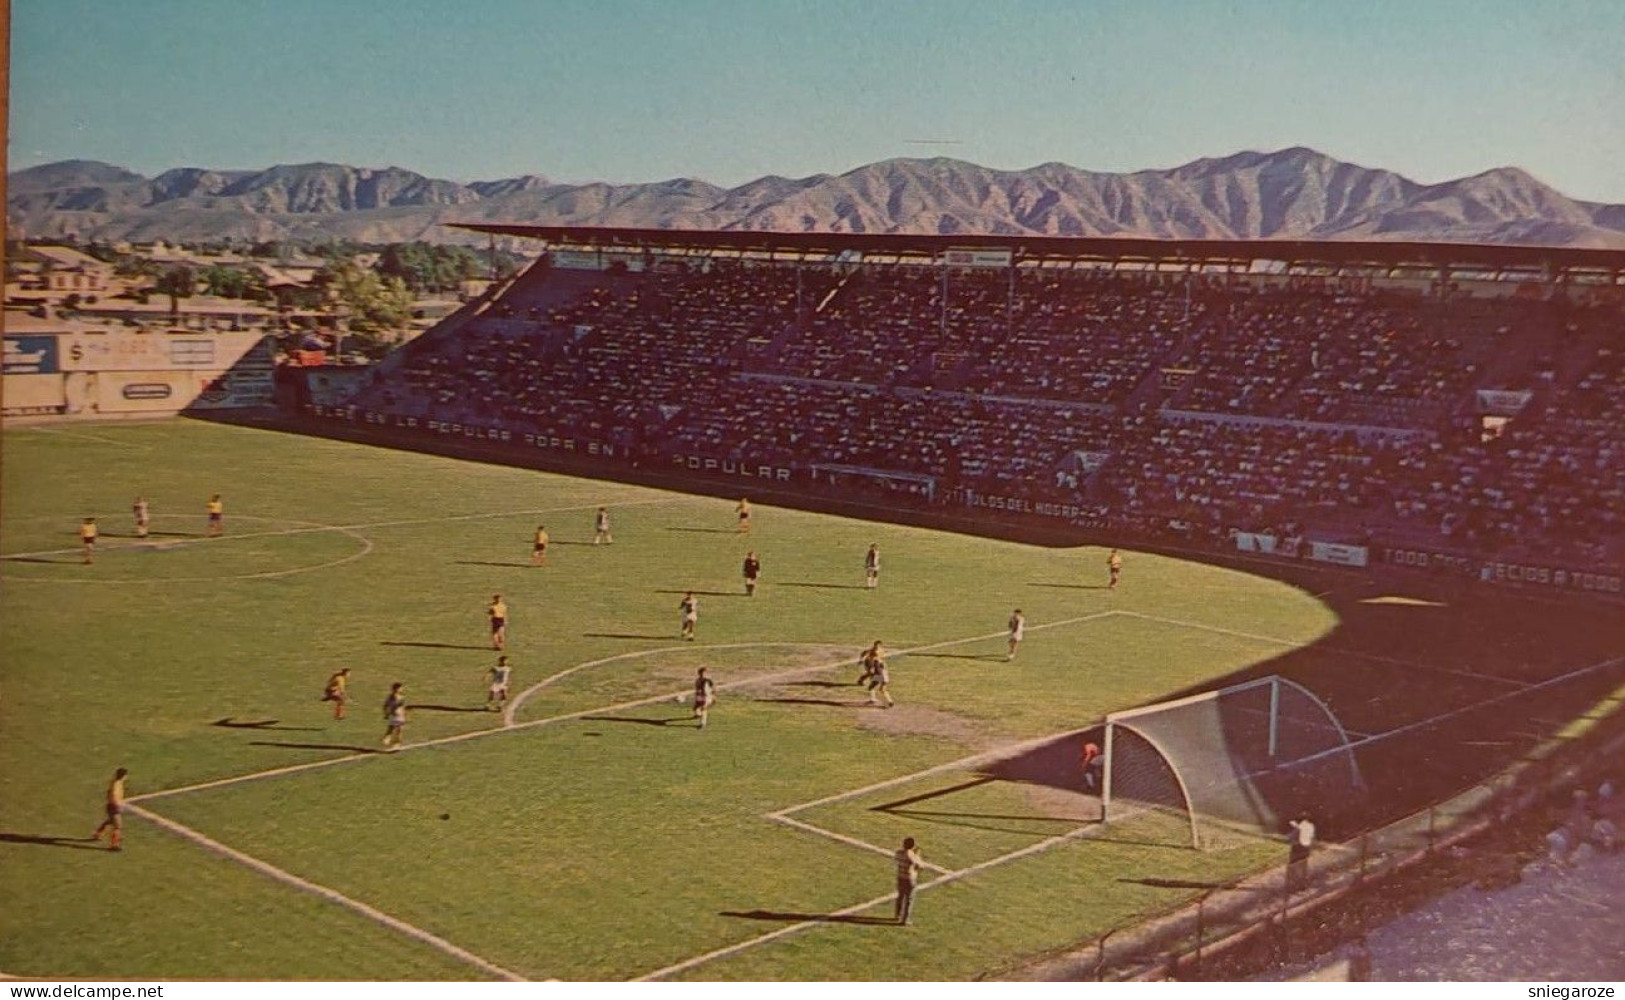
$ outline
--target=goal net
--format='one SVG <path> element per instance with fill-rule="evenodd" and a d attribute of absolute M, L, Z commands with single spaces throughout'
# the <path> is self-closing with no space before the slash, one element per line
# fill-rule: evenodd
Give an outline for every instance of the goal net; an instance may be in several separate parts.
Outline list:
<path fill-rule="evenodd" d="M 1205 693 L 1108 715 L 1105 724 L 1102 796 L 1103 820 L 1110 822 L 1150 810 L 1177 818 L 1187 827 L 1193 848 L 1219 845 L 1226 831 L 1256 835 L 1258 831 L 1281 833 L 1285 821 L 1306 814 L 1320 822 L 1357 804 L 1364 788 L 1348 734 L 1325 703 L 1302 685 L 1277 675 Z"/>

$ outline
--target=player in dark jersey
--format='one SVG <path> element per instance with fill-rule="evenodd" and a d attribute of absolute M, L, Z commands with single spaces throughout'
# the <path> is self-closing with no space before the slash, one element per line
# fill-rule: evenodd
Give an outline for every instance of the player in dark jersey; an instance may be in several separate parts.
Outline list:
<path fill-rule="evenodd" d="M 753 596 L 757 585 L 761 569 L 761 564 L 754 551 L 750 551 L 745 556 L 742 569 L 745 591 L 748 596 Z"/>
<path fill-rule="evenodd" d="M 706 669 L 702 667 L 698 670 L 694 685 L 693 700 L 694 698 L 693 714 L 699 721 L 699 729 L 703 730 L 707 727 L 709 707 L 716 702 L 716 690 L 714 682 L 708 677 Z"/>

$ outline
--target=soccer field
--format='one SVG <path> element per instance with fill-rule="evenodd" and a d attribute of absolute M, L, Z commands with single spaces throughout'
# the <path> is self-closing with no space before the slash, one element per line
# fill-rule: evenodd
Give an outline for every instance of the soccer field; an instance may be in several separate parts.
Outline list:
<path fill-rule="evenodd" d="M 1436 625 L 1407 652 L 1324 642 L 1351 618 L 1308 589 L 1238 569 L 1130 552 L 1119 590 L 1105 590 L 1104 549 L 1040 547 L 757 505 L 751 535 L 734 531 L 733 502 L 250 429 L 174 422 L 8 430 L 4 439 L 0 636 L 0 971 L 19 975 L 160 978 L 963 979 L 1010 966 L 1193 896 L 1192 883 L 1221 881 L 1278 860 L 1283 848 L 1264 838 L 1193 852 L 1153 814 L 1105 826 L 1067 768 L 1077 733 L 1114 711 L 1295 663 L 1354 730 L 1369 733 L 1617 654 L 1618 626 L 1580 628 L 1549 610 L 1493 611 L 1505 635 L 1484 635 L 1486 618 L 1428 618 L 1427 607 L 1375 603 L 1356 612 Z M 496 592 L 508 602 L 515 699 L 504 714 L 483 710 L 490 651 L 484 609 Z M 912 928 L 891 927 L 892 849 L 913 835 L 928 862 Z M 114 855 L 89 840 L 110 774 L 131 769 L 125 851 Z M 877 638 L 889 649 L 895 709 L 873 708 L 855 682 L 858 651 Z M 380 704 L 393 681 L 404 682 L 412 707 L 404 752 L 380 753 Z M 675 700 L 703 665 L 721 695 L 704 732 Z M 318 698 L 328 674 L 351 668 L 351 716 L 339 722 Z M 1026 777 L 988 766 L 1023 751 L 1047 751 L 1056 766 Z M 93 514 L 104 539 L 94 566 L 81 565 L 74 529 Z M 1018 659 L 1005 662 L 1004 621 L 1019 606 L 1029 625 Z M 678 603 L 690 589 L 700 596 L 697 641 L 680 641 Z M 205 539 L 204 501 L 215 492 L 226 502 L 226 537 Z M 137 494 L 152 503 L 154 536 L 135 540 L 128 510 Z M 739 563 L 753 548 L 765 567 L 756 596 L 744 596 Z M 863 588 L 863 555 L 874 542 L 884 556 L 879 588 Z M 546 567 L 530 567 L 530 538 L 539 524 L 553 536 Z M 614 545 L 591 545 L 597 506 L 611 509 Z M 1329 588 L 1366 586 L 1334 573 Z"/>

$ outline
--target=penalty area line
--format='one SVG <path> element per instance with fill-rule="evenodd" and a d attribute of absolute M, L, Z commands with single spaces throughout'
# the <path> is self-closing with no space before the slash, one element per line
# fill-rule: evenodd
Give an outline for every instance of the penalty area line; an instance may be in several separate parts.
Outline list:
<path fill-rule="evenodd" d="M 274 880 L 348 909 L 373 922 L 395 931 L 502 980 L 519 982 L 527 979 L 430 932 L 325 886 L 309 881 L 259 859 L 215 841 L 195 829 L 132 804 L 127 799 L 126 806 L 134 814 L 225 859 L 238 863 Z"/>

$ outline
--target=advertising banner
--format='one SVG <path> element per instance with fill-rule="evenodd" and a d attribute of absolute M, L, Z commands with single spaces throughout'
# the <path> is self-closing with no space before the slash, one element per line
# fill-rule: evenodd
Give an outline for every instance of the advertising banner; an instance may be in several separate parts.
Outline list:
<path fill-rule="evenodd" d="M 152 333 L 113 329 L 106 332 L 80 332 L 61 335 L 62 367 L 64 371 L 168 371 L 183 369 L 222 371 L 235 365 L 264 341 L 263 335 L 251 332 L 223 332 L 209 335 Z"/>
<path fill-rule="evenodd" d="M 54 414 L 63 412 L 66 402 L 64 377 L 60 374 L 7 374 L 4 379 L 3 395 L 4 413 L 11 416 Z"/>
<path fill-rule="evenodd" d="M 1309 556 L 1310 560 L 1348 566 L 1365 567 L 1368 563 L 1369 554 L 1367 547 L 1325 542 L 1311 541 Z"/>
<path fill-rule="evenodd" d="M 1247 532 L 1237 532 L 1236 541 L 1238 550 L 1244 552 L 1271 554 L 1275 553 L 1277 540 L 1274 536 Z"/>
<path fill-rule="evenodd" d="M 945 251 L 943 258 L 945 265 L 955 267 L 1009 267 L 1012 262 L 1012 252 L 1007 250 L 980 250 L 964 249 Z"/>
<path fill-rule="evenodd" d="M 4 337 L 3 348 L 3 375 L 22 375 L 49 374 L 61 371 L 57 334 L 42 335 L 21 335 Z"/>

